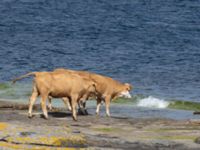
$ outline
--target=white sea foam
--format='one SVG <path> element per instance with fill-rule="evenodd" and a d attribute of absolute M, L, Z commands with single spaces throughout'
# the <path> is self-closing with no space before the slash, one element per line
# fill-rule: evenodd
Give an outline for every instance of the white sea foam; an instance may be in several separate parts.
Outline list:
<path fill-rule="evenodd" d="M 141 99 L 137 104 L 137 106 L 143 107 L 147 107 L 160 108 L 166 108 L 169 104 L 169 102 L 165 101 L 166 100 L 156 98 L 151 96 L 148 97 L 143 99 Z"/>

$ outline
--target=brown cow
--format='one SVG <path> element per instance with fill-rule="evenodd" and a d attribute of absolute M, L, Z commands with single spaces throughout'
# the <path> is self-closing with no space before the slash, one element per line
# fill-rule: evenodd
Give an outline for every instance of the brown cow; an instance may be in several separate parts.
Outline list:
<path fill-rule="evenodd" d="M 46 101 L 48 97 L 56 98 L 60 98 L 67 97 L 70 101 L 72 107 L 73 119 L 77 121 L 76 107 L 77 103 L 81 98 L 86 96 L 90 94 L 91 93 L 95 93 L 95 83 L 92 81 L 82 77 L 76 74 L 69 74 L 54 72 L 32 72 L 27 74 L 13 80 L 13 83 L 21 79 L 32 75 L 35 77 L 33 83 L 33 89 L 32 94 L 30 98 L 29 111 L 29 117 L 32 117 L 32 109 L 33 105 L 36 99 L 40 94 L 41 98 L 41 104 L 44 116 L 47 120 L 48 116 L 46 106 Z"/>
<path fill-rule="evenodd" d="M 96 94 L 97 99 L 97 103 L 96 114 L 99 115 L 99 112 L 102 100 L 103 101 L 105 101 L 106 107 L 106 112 L 107 116 L 110 116 L 109 105 L 110 107 L 110 101 L 118 97 L 120 97 L 131 98 L 130 91 L 132 88 L 132 86 L 130 84 L 126 83 L 122 83 L 113 79 L 112 78 L 101 75 L 96 74 L 85 71 L 77 71 L 66 69 L 61 68 L 59 69 L 54 70 L 54 72 L 62 72 L 68 74 L 68 73 L 72 73 L 77 74 L 83 77 L 93 81 L 96 83 L 96 87 L 97 95 Z"/>

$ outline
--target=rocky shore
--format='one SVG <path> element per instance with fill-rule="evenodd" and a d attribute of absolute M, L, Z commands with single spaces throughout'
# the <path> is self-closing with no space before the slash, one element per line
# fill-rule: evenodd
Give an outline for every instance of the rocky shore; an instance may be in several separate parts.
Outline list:
<path fill-rule="evenodd" d="M 78 121 L 73 121 L 71 117 L 71 113 L 62 108 L 54 108 L 55 111 L 49 112 L 49 119 L 47 120 L 43 119 L 41 115 L 41 110 L 39 104 L 34 107 L 34 116 L 31 120 L 27 116 L 27 110 L 28 106 L 26 104 L 14 103 L 4 101 L 0 101 L 0 149 L 70 149 L 78 148 L 93 149 L 130 149 L 151 150 L 160 149 L 165 150 L 172 149 L 181 150 L 186 149 L 195 150 L 200 149 L 200 142 L 199 138 L 200 134 L 200 121 L 196 120 L 186 120 L 180 121 L 167 119 L 155 118 L 146 119 L 136 118 L 114 117 L 109 118 L 104 116 L 97 117 L 93 113 L 86 116 L 78 116 Z"/>

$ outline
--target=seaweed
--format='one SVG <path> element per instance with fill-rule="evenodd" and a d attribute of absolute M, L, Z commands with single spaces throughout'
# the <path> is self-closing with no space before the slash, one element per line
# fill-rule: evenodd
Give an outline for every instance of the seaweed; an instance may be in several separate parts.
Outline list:
<path fill-rule="evenodd" d="M 200 103 L 196 102 L 183 101 L 177 100 L 176 101 L 170 102 L 169 106 L 168 107 L 168 108 L 175 109 L 190 110 L 196 111 L 200 111 Z"/>

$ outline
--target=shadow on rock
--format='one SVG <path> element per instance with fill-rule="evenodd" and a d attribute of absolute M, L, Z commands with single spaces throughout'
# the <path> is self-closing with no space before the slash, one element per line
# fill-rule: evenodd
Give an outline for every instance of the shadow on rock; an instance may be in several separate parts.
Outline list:
<path fill-rule="evenodd" d="M 49 112 L 48 114 L 53 117 L 58 118 L 70 117 L 73 115 L 71 113 L 61 112 Z"/>

